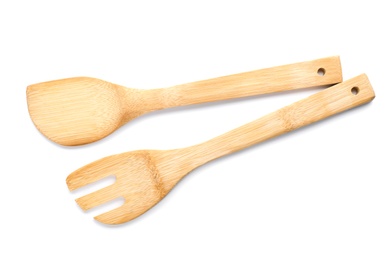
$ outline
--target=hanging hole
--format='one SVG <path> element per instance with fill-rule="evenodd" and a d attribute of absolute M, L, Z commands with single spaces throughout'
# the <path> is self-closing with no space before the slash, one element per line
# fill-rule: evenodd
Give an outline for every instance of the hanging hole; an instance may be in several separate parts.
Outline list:
<path fill-rule="evenodd" d="M 351 93 L 354 95 L 357 95 L 359 92 L 359 88 L 358 87 L 354 87 L 351 89 Z"/>
<path fill-rule="evenodd" d="M 323 76 L 325 75 L 326 71 L 324 68 L 319 68 L 317 72 L 318 75 Z"/>

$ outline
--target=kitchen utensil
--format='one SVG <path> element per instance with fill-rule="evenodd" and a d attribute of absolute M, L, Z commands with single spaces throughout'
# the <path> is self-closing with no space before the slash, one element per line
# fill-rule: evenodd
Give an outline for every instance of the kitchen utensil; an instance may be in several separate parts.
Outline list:
<path fill-rule="evenodd" d="M 309 87 L 334 84 L 342 81 L 341 66 L 338 56 L 270 68 L 212 79 L 180 85 L 174 87 L 148 90 L 126 88 L 100 79 L 85 77 L 70 78 L 40 83 L 32 85 L 27 88 L 27 98 L 29 113 L 35 125 L 41 133 L 51 140 L 59 144 L 70 146 L 90 143 L 102 139 L 129 121 L 139 116 L 152 111 L 161 109 L 194 104 L 276 92 Z"/>
<path fill-rule="evenodd" d="M 319 92 L 309 97 L 285 107 L 254 121 L 206 142 L 186 148 L 170 150 L 142 150 L 123 153 L 106 157 L 80 168 L 68 176 L 66 182 L 71 191 L 109 176 L 116 176 L 116 181 L 111 185 L 77 199 L 77 202 L 82 209 L 86 210 L 119 197 L 124 197 L 124 204 L 120 207 L 95 217 L 98 221 L 108 224 L 120 224 L 138 217 L 156 204 L 176 185 L 179 180 L 194 169 L 212 160 L 301 127 L 312 123 L 349 109 L 371 101 L 375 96 L 374 92 L 366 75 L 364 74 Z"/>

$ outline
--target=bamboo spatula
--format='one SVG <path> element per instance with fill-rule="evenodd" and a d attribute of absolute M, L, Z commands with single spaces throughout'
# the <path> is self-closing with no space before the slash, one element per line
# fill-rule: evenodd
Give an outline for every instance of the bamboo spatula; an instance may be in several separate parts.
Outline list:
<path fill-rule="evenodd" d="M 372 100 L 375 96 L 374 92 L 366 75 L 364 74 L 324 90 L 254 121 L 206 142 L 186 148 L 171 150 L 145 150 L 135 151 L 109 156 L 82 167 L 68 176 L 66 181 L 70 191 L 112 175 L 116 177 L 116 183 L 82 197 L 75 200 L 84 211 L 119 197 L 124 197 L 124 204 L 118 208 L 95 217 L 98 221 L 108 224 L 120 224 L 139 216 L 159 202 L 176 184 L 183 177 L 194 169 L 212 160 L 274 137 L 368 102 Z"/>
<path fill-rule="evenodd" d="M 46 82 L 32 85 L 27 88 L 27 98 L 29 113 L 35 125 L 41 133 L 51 140 L 62 145 L 79 145 L 93 142 L 105 137 L 129 121 L 139 116 L 152 111 L 167 108 L 242 97 L 316 86 L 335 84 L 341 82 L 342 78 L 340 62 L 338 56 L 276 67 L 233 75 L 186 84 L 168 88 L 145 90 L 127 88 L 95 78 L 82 77 L 70 78 Z"/>

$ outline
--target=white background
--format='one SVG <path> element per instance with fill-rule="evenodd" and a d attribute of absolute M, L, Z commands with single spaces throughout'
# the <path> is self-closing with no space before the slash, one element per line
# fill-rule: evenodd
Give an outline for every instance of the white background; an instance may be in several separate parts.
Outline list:
<path fill-rule="evenodd" d="M 301 259 L 390 259 L 390 191 L 389 140 L 390 82 L 389 78 L 390 42 L 389 31 L 390 19 L 387 1 L 113 1 L 16 1 L 0 1 L 0 56 L 1 170 L 0 259 Z M 68 191 L 65 181 L 66 176 L 81 166 L 108 155 L 136 149 L 173 149 L 199 143 L 248 122 L 317 91 L 316 89 L 177 108 L 153 113 L 134 120 L 107 138 L 94 144 L 73 148 L 62 147 L 49 141 L 36 130 L 28 114 L 25 91 L 29 84 L 75 76 L 92 76 L 129 87 L 145 89 L 164 87 L 236 73 L 324 57 L 340 54 L 344 80 L 366 72 L 376 92 L 376 99 L 369 104 L 205 165 L 197 169 L 181 181 L 163 201 L 139 218 L 120 226 L 105 226 L 93 220 L 93 216 L 108 210 L 102 208 L 84 214 L 74 201 L 77 196 Z"/>

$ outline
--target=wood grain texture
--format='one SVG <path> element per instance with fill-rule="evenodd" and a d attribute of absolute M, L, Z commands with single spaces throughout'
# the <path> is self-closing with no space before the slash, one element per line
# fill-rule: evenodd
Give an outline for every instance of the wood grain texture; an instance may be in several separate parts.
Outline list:
<path fill-rule="evenodd" d="M 301 127 L 371 101 L 375 96 L 374 92 L 366 75 L 364 74 L 319 92 L 307 98 L 288 106 L 206 142 L 186 148 L 165 151 L 155 150 L 134 151 L 110 156 L 94 162 L 79 169 L 69 175 L 66 181 L 70 190 L 74 190 L 83 186 L 112 175 L 116 177 L 115 183 L 107 187 L 76 200 L 80 207 L 86 210 L 118 197 L 123 197 L 125 201 L 121 207 L 97 216 L 96 220 L 108 224 L 118 224 L 126 222 L 142 214 L 161 200 L 178 182 L 182 178 L 194 169 L 212 160 Z M 352 90 L 358 91 L 355 96 Z"/>
<path fill-rule="evenodd" d="M 27 87 L 27 98 L 29 113 L 35 125 L 41 133 L 54 142 L 69 146 L 86 144 L 102 139 L 129 121 L 148 112 L 173 107 L 249 96 L 309 87 L 334 84 L 342 81 L 341 65 L 338 57 L 331 57 L 321 59 L 248 72 L 212 79 L 166 88 L 145 90 L 126 88 L 100 79 L 85 77 L 70 78 L 35 84 Z M 320 69 L 324 70 L 326 74 L 320 75 L 316 72 Z"/>

